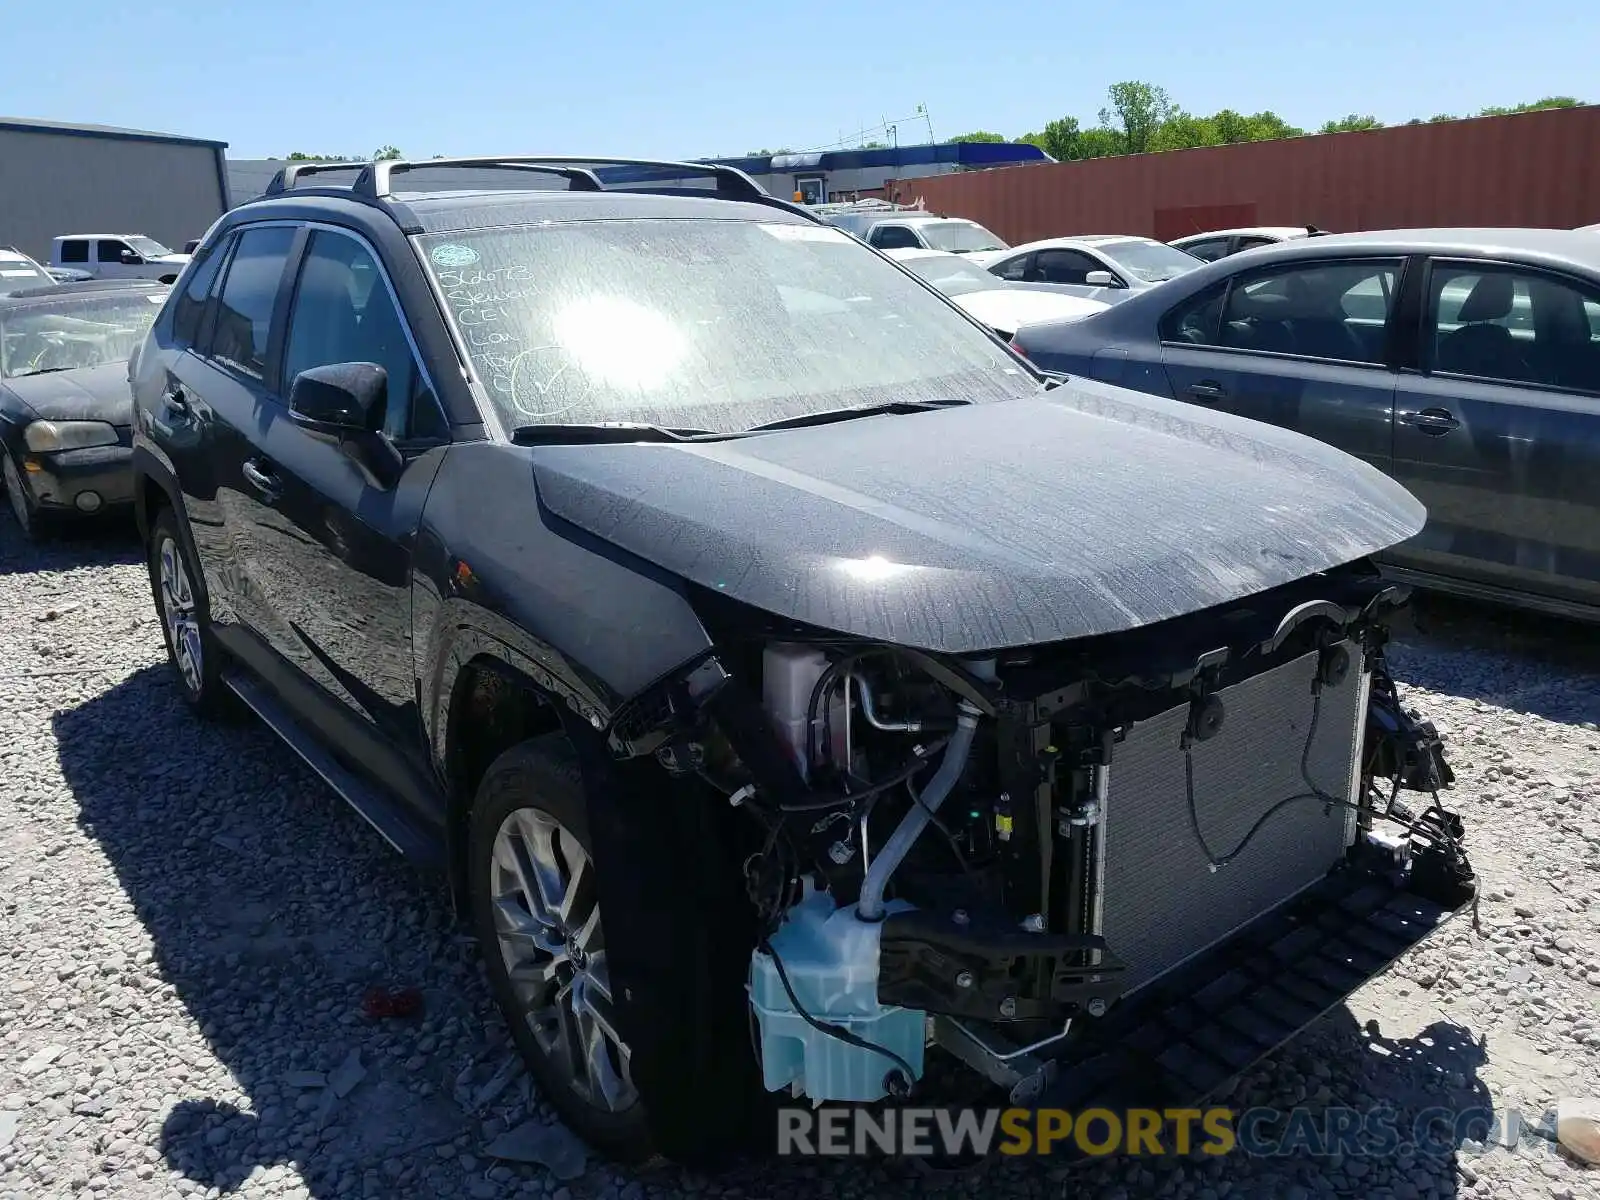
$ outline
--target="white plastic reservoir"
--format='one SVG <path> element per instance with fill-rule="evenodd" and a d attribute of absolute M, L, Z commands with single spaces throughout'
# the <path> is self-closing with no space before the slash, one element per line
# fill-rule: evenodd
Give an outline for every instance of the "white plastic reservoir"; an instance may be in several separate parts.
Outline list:
<path fill-rule="evenodd" d="M 812 891 L 808 882 L 806 898 L 794 906 L 770 941 L 802 1006 L 817 1020 L 842 1027 L 868 1042 L 892 1051 L 911 1067 L 914 1081 L 922 1075 L 925 1038 L 924 1012 L 880 1005 L 877 999 L 880 923 L 860 921 L 852 905 L 838 910 L 826 893 Z M 752 959 L 748 993 L 760 1027 L 764 1084 L 771 1092 L 794 1087 L 814 1101 L 873 1101 L 886 1096 L 885 1077 L 898 1066 L 884 1055 L 845 1042 L 808 1024 L 790 1001 L 771 957 L 758 949 Z M 887 915 L 913 908 L 904 900 L 886 904 Z"/>

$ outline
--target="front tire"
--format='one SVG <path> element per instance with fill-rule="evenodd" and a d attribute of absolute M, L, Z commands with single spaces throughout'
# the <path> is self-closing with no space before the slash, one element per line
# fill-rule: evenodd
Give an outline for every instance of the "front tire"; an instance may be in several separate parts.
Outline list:
<path fill-rule="evenodd" d="M 5 489 L 11 512 L 25 538 L 35 542 L 40 541 L 48 532 L 45 515 L 40 513 L 16 465 L 15 458 L 0 447 L 0 471 L 3 475 Z"/>
<path fill-rule="evenodd" d="M 229 693 L 221 677 L 221 652 L 216 645 L 200 575 L 186 547 L 177 516 L 170 507 L 162 507 L 152 525 L 149 547 L 149 570 L 156 609 L 161 621 L 169 658 L 184 700 L 195 713 L 209 719 L 227 714 Z"/>
<path fill-rule="evenodd" d="M 483 777 L 471 815 L 468 845 L 473 922 L 494 995 L 540 1091 L 571 1129 L 604 1154 L 624 1163 L 640 1163 L 655 1156 L 647 1114 L 631 1072 L 631 1051 L 617 1031 L 583 782 L 576 755 L 563 734 L 550 734 L 516 746 L 499 757 Z"/>

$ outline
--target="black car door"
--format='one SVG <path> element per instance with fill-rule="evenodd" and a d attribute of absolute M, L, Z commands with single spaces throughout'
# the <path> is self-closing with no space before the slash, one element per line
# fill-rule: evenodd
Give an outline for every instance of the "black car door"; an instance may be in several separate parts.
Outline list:
<path fill-rule="evenodd" d="M 402 797 L 419 796 L 403 772 L 423 770 L 412 653 L 411 548 L 423 505 L 447 443 L 447 428 L 379 259 L 366 242 L 350 231 L 318 226 L 309 230 L 288 310 L 276 396 L 260 425 L 248 469 L 256 485 L 253 539 L 260 552 L 254 572 L 261 595 L 259 630 L 279 656 L 315 685 L 332 729 L 343 730 L 342 749 Z M 353 362 L 376 363 L 388 373 L 388 400 L 372 425 L 396 451 L 393 474 L 376 473 L 336 439 L 310 432 L 291 413 L 295 377 L 314 367 Z"/>
<path fill-rule="evenodd" d="M 1283 426 L 1322 440 L 1388 471 L 1390 467 L 1392 414 L 1396 377 L 1389 364 L 1391 325 L 1403 262 L 1399 257 L 1346 260 L 1321 259 L 1240 270 L 1229 278 L 1183 300 L 1162 317 L 1159 331 L 1166 372 L 1175 398 Z"/>
<path fill-rule="evenodd" d="M 283 296 L 284 269 L 298 230 L 291 224 L 247 225 L 198 264 L 175 301 L 171 334 L 175 349 L 161 395 L 150 416 L 159 444 L 172 460 L 176 478 L 182 481 L 188 524 L 206 584 L 212 621 L 220 639 L 237 650 L 255 624 L 253 574 L 257 562 L 248 511 L 255 502 L 255 491 L 245 473 L 253 434 L 271 399 L 270 365 L 276 327 L 273 318 Z"/>
<path fill-rule="evenodd" d="M 1392 556 L 1396 564 L 1480 584 L 1590 605 L 1600 602 L 1600 286 L 1530 267 L 1470 260 L 1435 259 L 1428 267 L 1421 311 L 1421 337 L 1416 369 L 1402 374 L 1397 398 L 1394 449 L 1394 472 L 1430 509 L 1427 529 Z"/>

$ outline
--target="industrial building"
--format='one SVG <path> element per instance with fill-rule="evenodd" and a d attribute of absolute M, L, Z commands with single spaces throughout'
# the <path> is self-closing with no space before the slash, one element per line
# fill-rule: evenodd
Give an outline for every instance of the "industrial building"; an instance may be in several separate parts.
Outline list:
<path fill-rule="evenodd" d="M 1487 117 L 1059 163 L 1028 170 L 1003 169 L 895 183 L 888 198 L 975 220 L 1013 243 L 1080 233 L 1141 234 L 1168 241 L 1191 233 L 1242 226 L 1315 226 L 1333 232 L 1444 226 L 1520 226 L 1572 228 L 1600 221 L 1600 105 Z"/>
<path fill-rule="evenodd" d="M 941 143 L 934 144 L 699 159 L 694 161 L 733 166 L 751 175 L 771 194 L 787 198 L 798 194 L 809 204 L 876 196 L 892 181 L 988 168 L 1054 162 L 1039 147 L 1024 143 Z M 525 174 L 470 172 L 442 168 L 417 177 L 417 188 L 430 191 L 480 187 L 524 188 L 543 185 Z M 261 195 L 285 162 L 277 159 L 229 160 L 228 165 L 230 190 L 237 204 Z M 601 177 L 618 182 L 648 178 L 644 172 L 614 169 L 601 169 Z M 665 175 L 656 175 L 657 182 L 673 182 Z"/>
<path fill-rule="evenodd" d="M 70 233 L 144 234 L 176 249 L 200 235 L 229 207 L 225 142 L 113 127 L 0 117 L 0 243 L 13 245 L 38 258 L 47 257 L 53 237 Z"/>

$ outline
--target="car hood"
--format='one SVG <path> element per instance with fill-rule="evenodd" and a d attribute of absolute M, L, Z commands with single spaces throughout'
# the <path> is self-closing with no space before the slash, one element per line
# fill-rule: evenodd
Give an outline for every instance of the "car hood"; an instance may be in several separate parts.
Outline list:
<path fill-rule="evenodd" d="M 970 314 L 990 327 L 1012 333 L 1024 325 L 1041 322 L 1078 319 L 1103 310 L 1109 306 L 1103 302 L 1070 295 L 1034 290 L 998 288 L 966 293 L 953 297 L 954 301 Z"/>
<path fill-rule="evenodd" d="M 145 260 L 151 264 L 171 265 L 181 267 L 187 265 L 192 256 L 185 253 L 176 252 Z"/>
<path fill-rule="evenodd" d="M 4 379 L 0 384 L 32 411 L 36 419 L 59 420 L 96 420 L 122 426 L 132 424 L 132 404 L 126 361 L 98 366 Z"/>
<path fill-rule="evenodd" d="M 550 513 L 669 572 L 777 615 L 855 636 L 947 653 L 966 653 L 1113 633 L 1235 600 L 1384 549 L 1421 531 L 1426 510 L 1411 494 L 1370 465 L 1287 430 L 1090 382 L 1074 383 L 1036 397 L 795 429 L 721 442 L 528 447 L 541 502 Z"/>

